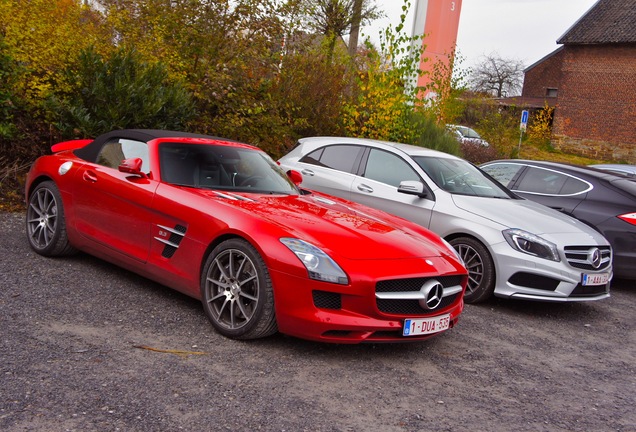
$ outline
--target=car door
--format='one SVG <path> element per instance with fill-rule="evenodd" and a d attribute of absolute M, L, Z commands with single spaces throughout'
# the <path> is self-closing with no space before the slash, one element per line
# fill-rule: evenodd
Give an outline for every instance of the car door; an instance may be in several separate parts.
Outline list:
<path fill-rule="evenodd" d="M 399 216 L 417 223 L 428 228 L 430 224 L 432 212 L 435 202 L 432 198 L 433 194 L 412 165 L 406 159 L 401 156 L 386 150 L 369 147 L 363 158 L 361 169 L 361 175 L 355 177 L 351 186 L 351 194 L 352 200 Z M 416 181 L 424 183 L 424 187 L 428 192 L 428 197 L 424 198 L 413 195 L 398 192 L 398 186 L 403 181 Z"/>
<path fill-rule="evenodd" d="M 118 171 L 118 167 L 123 159 L 142 158 L 142 171 L 149 172 L 148 150 L 146 143 L 116 138 L 105 143 L 98 155 L 96 163 L 87 163 L 78 170 L 73 195 L 76 228 L 94 247 L 107 254 L 117 256 L 121 253 L 142 262 L 147 261 L 150 238 L 151 206 L 158 182 L 153 179 Z"/>
<path fill-rule="evenodd" d="M 567 214 L 572 215 L 575 209 L 585 198 L 588 191 L 592 189 L 592 185 L 584 180 L 554 169 L 533 166 L 529 165 L 526 169 L 512 184 L 512 190 L 517 193 L 527 198 Z"/>
<path fill-rule="evenodd" d="M 313 189 L 343 198 L 347 199 L 351 199 L 351 186 L 355 178 L 354 173 L 358 171 L 364 148 L 363 146 L 348 144 L 337 144 L 333 145 L 328 145 L 315 150 L 301 158 L 298 162 L 301 174 L 303 175 L 302 187 L 309 189 Z"/>

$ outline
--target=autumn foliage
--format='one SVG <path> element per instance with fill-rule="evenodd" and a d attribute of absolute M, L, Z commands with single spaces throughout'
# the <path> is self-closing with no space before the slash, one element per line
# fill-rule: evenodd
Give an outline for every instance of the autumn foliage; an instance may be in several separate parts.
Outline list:
<path fill-rule="evenodd" d="M 60 139 L 92 137 L 116 128 L 168 128 L 206 133 L 256 144 L 277 158 L 286 152 L 299 137 L 314 135 L 352 135 L 434 146 L 443 134 L 431 134 L 423 141 L 424 129 L 442 129 L 425 119 L 432 115 L 414 104 L 418 91 L 410 82 L 422 52 L 409 51 L 410 40 L 404 36 L 404 22 L 386 30 L 379 49 L 368 43 L 352 58 L 341 38 L 336 41 L 314 31 L 308 23 L 312 2 L 264 0 L 212 1 L 208 0 L 94 0 L 3 0 L 0 9 L 0 188 L 18 182 L 31 161 Z M 405 0 L 404 11 L 411 5 Z"/>

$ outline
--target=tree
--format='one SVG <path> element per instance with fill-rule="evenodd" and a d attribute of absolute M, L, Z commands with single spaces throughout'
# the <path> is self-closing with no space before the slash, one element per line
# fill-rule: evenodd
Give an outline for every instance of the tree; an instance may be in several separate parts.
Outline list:
<path fill-rule="evenodd" d="M 522 87 L 524 72 L 524 65 L 519 59 L 508 59 L 502 58 L 498 53 L 493 53 L 486 57 L 473 68 L 470 78 L 471 88 L 476 91 L 483 92 L 499 97 L 504 97 L 518 95 Z"/>
<path fill-rule="evenodd" d="M 454 48 L 448 56 L 448 62 L 440 60 L 433 63 L 430 75 L 430 82 L 426 87 L 435 97 L 428 99 L 424 105 L 427 109 L 435 118 L 438 125 L 443 125 L 455 122 L 464 109 L 464 105 L 460 97 L 466 91 L 466 77 L 469 72 L 460 66 L 464 59 Z"/>
<path fill-rule="evenodd" d="M 80 0 L 34 0 L 30 1 L 14 0 L 0 1 L 0 33 L 3 33 L 6 52 L 21 66 L 21 75 L 15 84 L 15 93 L 21 97 L 25 104 L 36 107 L 44 101 L 48 92 L 59 86 L 58 78 L 61 72 L 76 56 L 80 50 L 92 45 L 98 47 L 108 43 L 108 37 L 103 33 L 98 13 Z"/>
<path fill-rule="evenodd" d="M 371 2 L 374 0 L 314 0 L 308 2 L 307 12 L 310 28 L 326 37 L 328 41 L 329 53 L 333 53 L 338 38 L 342 39 L 344 35 L 354 32 L 353 38 L 356 41 L 350 40 L 350 54 L 352 50 L 351 44 L 357 44 L 359 30 L 360 26 L 379 18 L 383 15 L 378 9 L 376 5 Z"/>
<path fill-rule="evenodd" d="M 348 50 L 349 54 L 352 58 L 355 57 L 357 50 L 359 34 L 360 27 L 362 16 L 363 0 L 354 0 L 352 21 L 351 25 Z"/>
<path fill-rule="evenodd" d="M 419 89 L 412 77 L 419 72 L 419 64 L 422 53 L 421 37 L 410 37 L 403 31 L 407 13 L 400 15 L 400 23 L 394 28 L 389 25 L 380 36 L 380 47 L 378 51 L 367 42 L 366 51 L 360 57 L 361 64 L 354 99 L 343 103 L 343 122 L 345 131 L 348 135 L 409 143 L 413 143 L 419 135 L 418 125 L 412 120 Z M 404 11 L 408 9 L 408 2 L 405 1 Z M 416 38 L 420 43 L 413 43 Z"/>
<path fill-rule="evenodd" d="M 83 137 L 92 137 L 115 129 L 134 128 L 165 129 L 183 129 L 186 123 L 194 114 L 194 107 L 189 94 L 179 82 L 169 82 L 166 68 L 160 63 L 151 64 L 142 62 L 134 50 L 119 49 L 109 58 L 105 58 L 90 49 L 80 52 L 80 63 L 75 67 L 67 69 L 65 74 L 70 90 L 51 97 L 51 112 L 55 117 L 58 128 L 68 137 L 79 135 Z"/>
<path fill-rule="evenodd" d="M 15 132 L 15 126 L 13 123 L 13 112 L 15 108 L 13 85 L 17 75 L 16 71 L 17 67 L 16 63 L 10 55 L 6 53 L 6 46 L 4 42 L 4 38 L 0 33 L 0 138 L 11 138 Z"/>

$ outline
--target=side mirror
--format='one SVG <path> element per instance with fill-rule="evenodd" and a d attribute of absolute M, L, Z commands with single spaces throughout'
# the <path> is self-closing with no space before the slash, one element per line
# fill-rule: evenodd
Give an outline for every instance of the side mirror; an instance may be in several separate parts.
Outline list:
<path fill-rule="evenodd" d="M 121 172 L 137 175 L 143 178 L 148 178 L 148 176 L 143 172 L 141 170 L 143 162 L 141 158 L 132 158 L 123 160 L 121 164 L 119 165 L 118 170 Z"/>
<path fill-rule="evenodd" d="M 410 195 L 415 195 L 421 198 L 426 198 L 428 194 L 424 189 L 423 183 L 418 181 L 402 181 L 398 188 L 398 192 Z"/>
<path fill-rule="evenodd" d="M 287 175 L 293 183 L 297 186 L 299 186 L 301 182 L 302 184 L 303 178 L 301 173 L 295 170 L 288 170 L 286 173 Z"/>

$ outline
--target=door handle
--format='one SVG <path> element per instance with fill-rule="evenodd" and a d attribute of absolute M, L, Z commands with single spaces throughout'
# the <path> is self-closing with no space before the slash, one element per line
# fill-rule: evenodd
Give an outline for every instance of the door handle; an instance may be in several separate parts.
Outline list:
<path fill-rule="evenodd" d="M 371 193 L 375 192 L 374 191 L 373 188 L 367 185 L 363 184 L 359 184 L 358 186 L 357 184 L 357 189 L 362 192 Z"/>
<path fill-rule="evenodd" d="M 88 182 L 93 183 L 97 182 L 97 177 L 95 173 L 91 171 L 84 171 L 83 175 L 83 179 Z"/>
<path fill-rule="evenodd" d="M 301 174 L 309 176 L 314 176 L 315 174 L 312 170 L 308 169 L 303 169 L 302 171 L 301 169 Z"/>

